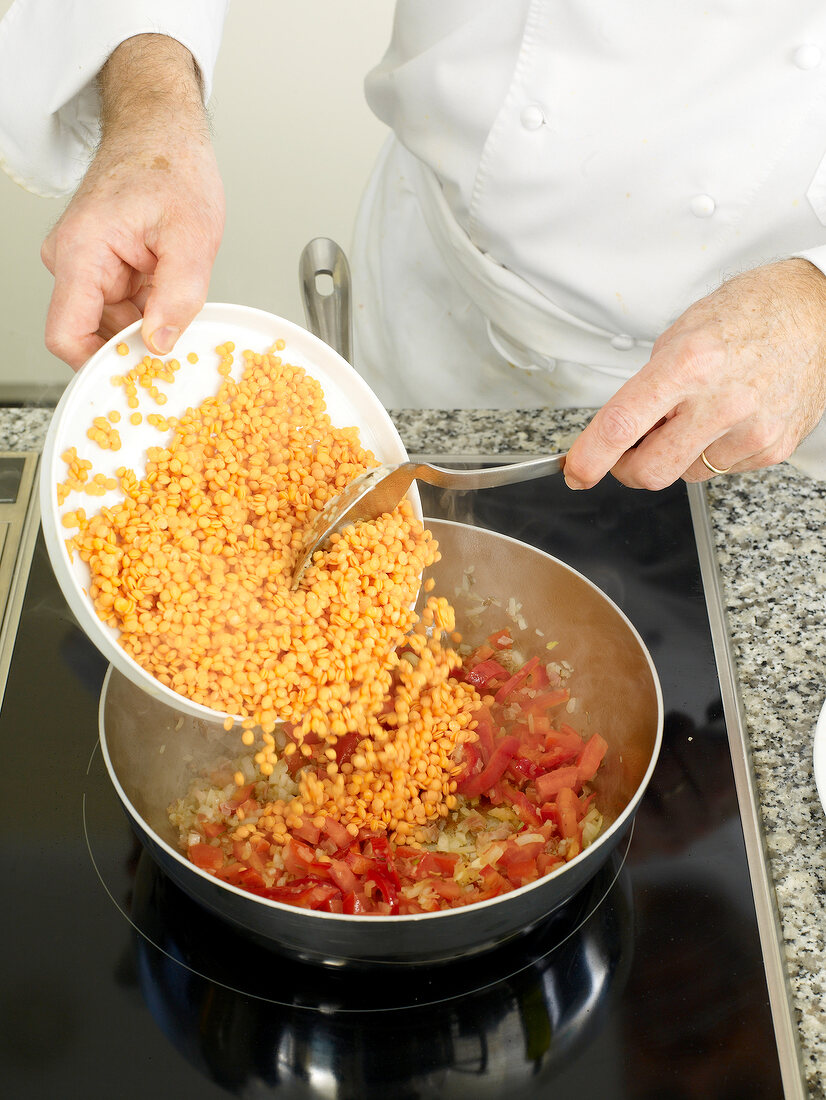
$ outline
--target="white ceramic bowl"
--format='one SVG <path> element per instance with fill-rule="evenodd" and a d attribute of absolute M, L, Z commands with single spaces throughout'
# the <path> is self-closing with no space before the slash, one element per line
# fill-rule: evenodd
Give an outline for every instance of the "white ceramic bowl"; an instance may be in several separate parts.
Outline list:
<path fill-rule="evenodd" d="M 813 745 L 813 762 L 815 783 L 823 809 L 826 811 L 826 701 L 821 710 L 815 730 Z"/>
<path fill-rule="evenodd" d="M 265 351 L 278 339 L 285 340 L 284 360 L 303 367 L 322 385 L 329 415 L 336 427 L 357 426 L 362 442 L 383 464 L 408 460 L 401 438 L 382 404 L 357 372 L 326 343 L 292 322 L 260 310 L 239 305 L 208 303 L 181 337 L 172 354 L 182 363 L 173 383 L 156 382 L 159 390 L 167 395 L 167 403 L 159 406 L 139 389 L 141 425 L 132 426 L 124 388 L 113 384 L 112 378 L 125 373 L 149 352 L 140 336 L 140 321 L 124 330 L 99 350 L 72 379 L 54 412 L 42 455 L 40 494 L 43 532 L 54 571 L 67 602 L 84 631 L 110 663 L 145 692 L 190 715 L 213 720 L 224 715 L 191 701 L 156 681 L 118 645 L 118 632 L 98 619 L 88 595 L 90 571 L 77 555 L 71 560 L 64 541 L 74 532 L 62 524 L 63 513 L 83 507 L 88 515 L 120 499 L 119 488 L 99 497 L 73 491 L 61 506 L 57 500 L 57 485 L 66 479 L 67 467 L 60 455 L 74 445 L 79 457 L 92 461 L 92 472 L 114 477 L 117 467 L 127 466 L 140 476 L 145 472 L 146 448 L 163 444 L 167 436 L 145 420 L 149 412 L 176 417 L 217 391 L 223 379 L 217 372 L 218 360 L 214 348 L 231 340 L 236 345 L 233 376 L 238 378 L 242 350 Z M 103 450 L 86 436 L 94 417 L 105 416 L 114 409 L 122 415 L 116 426 L 123 443 L 118 451 Z M 415 484 L 408 496 L 421 519 L 421 505 Z M 129 347 L 129 355 L 121 356 L 116 349 L 123 342 Z M 198 363 L 189 363 L 186 355 L 195 352 Z"/>

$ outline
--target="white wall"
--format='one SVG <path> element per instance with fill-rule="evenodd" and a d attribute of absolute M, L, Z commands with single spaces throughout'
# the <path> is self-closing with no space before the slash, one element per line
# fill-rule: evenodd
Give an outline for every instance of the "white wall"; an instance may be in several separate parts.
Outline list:
<path fill-rule="evenodd" d="M 363 183 L 384 136 L 384 128 L 369 112 L 361 91 L 364 74 L 382 55 L 390 33 L 393 4 L 387 0 L 234 0 L 230 9 L 211 102 L 216 148 L 227 192 L 227 226 L 210 287 L 210 299 L 257 306 L 303 323 L 296 270 L 301 249 L 314 236 L 333 236 L 346 250 Z M 41 241 L 63 208 L 63 200 L 37 199 L 0 174 L 0 237 L 3 247 L 0 282 L 0 400 L 17 399 L 24 389 L 28 400 L 50 399 L 71 377 L 70 369 L 44 350 L 43 326 L 52 280 L 38 258 Z M 9 0 L 0 0 L 0 15 L 11 6 Z"/>

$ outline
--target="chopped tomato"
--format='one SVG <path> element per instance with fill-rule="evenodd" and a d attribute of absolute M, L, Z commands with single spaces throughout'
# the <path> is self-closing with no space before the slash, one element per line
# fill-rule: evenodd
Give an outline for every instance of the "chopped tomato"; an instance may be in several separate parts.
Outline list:
<path fill-rule="evenodd" d="M 348 762 L 355 751 L 362 736 L 356 731 L 352 731 L 339 738 L 334 747 L 336 758 L 336 763 L 340 765 Z"/>
<path fill-rule="evenodd" d="M 315 847 L 318 843 L 322 831 L 309 820 L 305 818 L 302 822 L 300 826 L 294 827 L 291 831 L 293 836 L 305 841 L 309 844 Z"/>
<path fill-rule="evenodd" d="M 241 863 L 237 861 L 228 864 L 226 863 L 220 868 L 213 872 L 220 880 L 236 886 L 242 886 L 245 876 L 252 873 Z"/>
<path fill-rule="evenodd" d="M 307 867 L 315 861 L 315 853 L 305 845 L 291 837 L 283 849 L 282 855 L 285 869 L 295 875 L 302 876 L 306 874 Z"/>
<path fill-rule="evenodd" d="M 354 839 L 344 826 L 339 822 L 331 818 L 326 818 L 323 830 L 335 845 L 337 850 L 348 848 Z"/>
<path fill-rule="evenodd" d="M 552 731 L 552 725 L 548 715 L 536 714 L 528 712 L 527 717 L 531 734 L 543 737 Z"/>
<path fill-rule="evenodd" d="M 391 857 L 389 841 L 386 835 L 369 834 L 364 840 L 364 848 L 365 854 L 374 856 L 386 861 Z"/>
<path fill-rule="evenodd" d="M 266 859 L 269 854 L 269 845 L 262 837 L 253 842 L 237 840 L 233 842 L 233 853 L 235 860 L 249 867 L 258 875 L 264 875 L 266 868 Z"/>
<path fill-rule="evenodd" d="M 517 782 L 528 780 L 533 780 L 543 773 L 544 769 L 538 763 L 531 760 L 524 756 L 517 755 L 509 762 L 508 771 Z"/>
<path fill-rule="evenodd" d="M 462 748 L 465 769 L 458 778 L 458 784 L 460 785 L 479 772 L 484 765 L 483 760 L 476 742 L 465 742 Z"/>
<path fill-rule="evenodd" d="M 202 870 L 213 872 L 222 867 L 224 863 L 224 854 L 221 848 L 209 844 L 196 842 L 188 847 L 188 857 L 194 864 Z"/>
<path fill-rule="evenodd" d="M 336 894 L 331 897 L 317 906 L 319 911 L 335 913 L 343 913 L 343 902 L 341 894 Z"/>
<path fill-rule="evenodd" d="M 595 776 L 608 748 L 607 743 L 598 733 L 594 733 L 585 744 L 578 762 L 579 778 L 580 783 L 592 780 Z"/>
<path fill-rule="evenodd" d="M 401 897 L 399 912 L 402 915 L 407 915 L 415 913 L 422 913 L 427 911 L 423 907 L 416 899 L 411 898 Z"/>
<path fill-rule="evenodd" d="M 535 778 L 534 784 L 538 798 L 543 803 L 548 801 L 559 793 L 564 787 L 575 788 L 579 783 L 579 770 L 577 766 L 569 766 L 561 767 Z"/>
<path fill-rule="evenodd" d="M 495 700 L 497 703 L 501 703 L 539 666 L 539 657 L 535 656 L 528 661 L 502 685 L 496 693 Z"/>
<path fill-rule="evenodd" d="M 547 687 L 549 683 L 549 678 L 547 670 L 543 664 L 539 663 L 531 670 L 526 680 L 526 686 L 533 690 L 537 690 Z"/>
<path fill-rule="evenodd" d="M 501 806 L 505 800 L 503 790 L 502 783 L 501 781 L 494 784 L 485 794 L 487 801 L 493 806 Z"/>
<path fill-rule="evenodd" d="M 231 816 L 239 807 L 249 799 L 253 792 L 254 788 L 254 783 L 250 783 L 237 788 L 235 794 L 220 805 L 220 809 L 221 813 L 227 816 Z"/>
<path fill-rule="evenodd" d="M 507 679 L 508 675 L 504 667 L 492 657 L 480 662 L 467 671 L 465 675 L 465 681 L 478 688 L 483 688 L 491 679 Z"/>
<path fill-rule="evenodd" d="M 253 893 L 260 893 L 266 888 L 264 880 L 257 872 L 239 862 L 234 862 L 225 865 L 214 873 L 220 880 Z"/>
<path fill-rule="evenodd" d="M 581 745 L 584 744 L 583 740 L 576 730 L 568 724 L 564 722 L 561 722 L 559 728 L 560 734 L 573 739 L 579 739 Z"/>
<path fill-rule="evenodd" d="M 329 874 L 331 879 L 343 893 L 355 891 L 358 881 L 357 877 L 352 870 L 343 860 L 337 859 L 331 859 L 329 866 Z"/>
<path fill-rule="evenodd" d="M 544 840 L 540 841 L 532 841 L 525 844 L 519 844 L 515 841 L 509 841 L 503 853 L 497 862 L 497 867 L 509 867 L 512 862 L 519 862 L 524 859 L 529 859 L 533 862 L 538 855 L 544 848 L 545 844 Z"/>
<path fill-rule="evenodd" d="M 539 814 L 543 823 L 553 825 L 558 832 L 560 820 L 556 801 L 543 804 L 539 810 Z"/>
<path fill-rule="evenodd" d="M 547 772 L 576 760 L 581 753 L 578 747 L 572 745 L 567 748 L 560 746 L 538 756 L 537 762 L 542 772 Z"/>
<path fill-rule="evenodd" d="M 265 883 L 263 878 L 255 871 L 249 868 L 244 868 L 238 875 L 238 885 L 244 889 L 254 892 L 262 891 L 265 887 Z"/>
<path fill-rule="evenodd" d="M 425 850 L 405 845 L 396 845 L 394 855 L 397 858 L 406 858 L 418 860 L 422 858 Z"/>
<path fill-rule="evenodd" d="M 261 894 L 271 900 L 285 902 L 302 908 L 317 909 L 340 893 L 332 883 L 326 883 L 310 876 L 289 883 L 283 886 L 264 888 Z"/>
<path fill-rule="evenodd" d="M 564 862 L 559 856 L 554 853 L 547 853 L 543 852 L 538 855 L 536 860 L 537 868 L 540 876 L 544 876 L 556 867 L 561 866 Z"/>
<path fill-rule="evenodd" d="M 506 782 L 502 782 L 501 786 L 505 799 L 511 803 L 519 816 L 527 825 L 539 825 L 541 821 L 536 805 L 532 802 L 524 792 Z"/>
<path fill-rule="evenodd" d="M 494 726 L 493 719 L 489 707 L 481 706 L 475 714 L 477 739 L 476 745 L 484 763 L 488 763 L 494 751 Z"/>
<path fill-rule="evenodd" d="M 457 900 L 462 897 L 465 892 L 465 888 L 452 879 L 434 877 L 427 880 L 428 887 L 441 897 L 450 900 Z"/>
<path fill-rule="evenodd" d="M 362 876 L 371 870 L 374 865 L 375 861 L 365 856 L 354 845 L 342 856 L 345 862 L 357 876 Z"/>
<path fill-rule="evenodd" d="M 579 799 L 578 814 L 580 821 L 585 816 L 591 803 L 596 798 L 596 793 L 592 791 L 587 795 L 580 795 Z"/>
<path fill-rule="evenodd" d="M 559 729 L 553 729 L 547 732 L 545 739 L 545 746 L 548 751 L 552 751 L 555 749 L 575 750 L 577 754 L 581 753 L 584 747 L 584 742 L 577 732 L 569 726 L 562 724 Z"/>
<path fill-rule="evenodd" d="M 535 880 L 538 876 L 538 871 L 535 859 L 530 859 L 524 858 L 515 861 L 507 866 L 506 872 L 507 876 L 514 885 L 522 885 L 527 882 Z"/>
<path fill-rule="evenodd" d="M 284 757 L 289 775 L 294 778 L 299 770 L 304 767 L 307 761 L 299 751 L 297 751 Z"/>
<path fill-rule="evenodd" d="M 559 815 L 559 824 L 561 835 L 566 838 L 573 838 L 579 836 L 578 811 L 578 800 L 574 791 L 569 787 L 564 787 L 557 793 L 557 808 Z"/>
<path fill-rule="evenodd" d="M 452 876 L 459 859 L 458 855 L 454 853 L 447 853 L 426 851 L 418 862 L 414 874 L 415 879 L 424 878 L 435 874 Z"/>
<path fill-rule="evenodd" d="M 396 883 L 392 882 L 390 876 L 374 869 L 369 872 L 365 878 L 365 884 L 375 883 L 385 902 L 389 904 L 391 913 L 398 913 L 399 906 L 398 887 Z"/>
<path fill-rule="evenodd" d="M 564 702 L 568 702 L 570 698 L 570 690 L 565 688 L 552 688 L 535 695 L 525 702 L 524 707 L 526 714 L 539 715 L 544 716 L 544 712 L 559 705 Z"/>
<path fill-rule="evenodd" d="M 511 735 L 498 743 L 490 760 L 481 773 L 463 781 L 461 785 L 457 785 L 457 791 L 468 798 L 473 798 L 490 789 L 501 778 L 508 766 L 509 762 L 519 749 L 519 739 Z"/>
<path fill-rule="evenodd" d="M 342 898 L 343 912 L 352 915 L 361 915 L 368 911 L 362 895 L 358 894 L 353 890 L 344 894 Z"/>
<path fill-rule="evenodd" d="M 473 667 L 475 664 L 494 656 L 496 650 L 489 644 L 481 644 L 474 652 L 463 664 L 466 669 Z"/>
<path fill-rule="evenodd" d="M 476 900 L 486 900 L 489 898 L 498 896 L 510 890 L 510 884 L 508 880 L 488 864 L 482 869 L 481 876 L 483 887 Z"/>

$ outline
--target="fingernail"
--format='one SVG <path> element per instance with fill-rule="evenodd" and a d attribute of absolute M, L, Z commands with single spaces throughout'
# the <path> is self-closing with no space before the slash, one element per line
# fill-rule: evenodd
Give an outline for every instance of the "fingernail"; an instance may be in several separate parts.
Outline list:
<path fill-rule="evenodd" d="M 180 334 L 180 329 L 173 326 L 163 326 L 152 333 L 149 339 L 152 347 L 158 354 L 165 354 L 172 350 Z"/>
<path fill-rule="evenodd" d="M 575 491 L 581 490 L 585 488 L 585 484 L 573 478 L 565 477 L 565 481 L 568 488 Z"/>

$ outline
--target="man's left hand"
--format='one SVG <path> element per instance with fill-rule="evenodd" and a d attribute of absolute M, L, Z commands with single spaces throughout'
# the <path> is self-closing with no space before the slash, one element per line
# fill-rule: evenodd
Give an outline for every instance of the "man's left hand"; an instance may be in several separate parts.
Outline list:
<path fill-rule="evenodd" d="M 573 445 L 565 465 L 565 479 L 572 488 L 591 488 L 609 471 L 621 482 L 631 487 L 658 490 L 681 478 L 690 482 L 706 480 L 715 474 L 701 459 L 702 453 L 718 471 L 747 471 L 784 461 L 819 421 L 826 407 L 826 276 L 806 260 L 793 259 L 772 263 L 732 278 L 692 306 L 656 341 L 649 362 L 601 408 Z"/>

